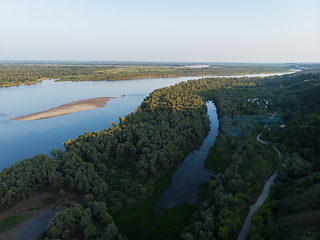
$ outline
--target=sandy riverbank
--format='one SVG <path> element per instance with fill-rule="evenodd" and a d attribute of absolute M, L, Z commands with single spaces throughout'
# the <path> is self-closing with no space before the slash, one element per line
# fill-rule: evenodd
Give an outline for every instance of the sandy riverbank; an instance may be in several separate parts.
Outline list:
<path fill-rule="evenodd" d="M 13 118 L 12 120 L 18 121 L 22 121 L 33 120 L 50 118 L 58 116 L 64 115 L 75 112 L 87 110 L 104 107 L 109 100 L 116 98 L 114 97 L 103 97 L 99 98 L 95 98 L 76 101 L 71 102 L 57 107 L 52 108 L 48 110 L 19 117 Z"/>

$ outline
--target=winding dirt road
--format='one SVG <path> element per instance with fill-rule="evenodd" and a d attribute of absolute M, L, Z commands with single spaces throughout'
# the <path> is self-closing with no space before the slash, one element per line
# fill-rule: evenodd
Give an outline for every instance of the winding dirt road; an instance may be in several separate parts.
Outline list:
<path fill-rule="evenodd" d="M 247 236 L 252 224 L 252 217 L 253 215 L 265 201 L 269 194 L 270 190 L 270 186 L 273 182 L 275 178 L 277 175 L 277 170 L 269 179 L 266 183 L 258 199 L 255 204 L 251 207 L 250 211 L 245 221 L 241 231 L 237 239 L 238 240 L 244 240 Z M 257 137 L 258 141 L 264 144 L 268 144 L 260 139 L 260 137 L 264 130 L 268 124 L 268 122 L 264 127 L 261 132 Z M 277 152 L 280 160 L 281 154 L 279 150 L 274 146 L 272 146 Z M 272 119 L 280 109 L 271 117 Z"/>

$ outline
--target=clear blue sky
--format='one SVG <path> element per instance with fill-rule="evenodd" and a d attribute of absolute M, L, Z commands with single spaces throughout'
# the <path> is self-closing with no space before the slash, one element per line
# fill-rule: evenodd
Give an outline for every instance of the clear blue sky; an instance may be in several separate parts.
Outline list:
<path fill-rule="evenodd" d="M 64 60 L 117 61 L 150 61 L 235 62 L 320 62 L 320 0 L 201 0 L 195 1 L 183 0 L 150 0 L 146 1 L 142 0 L 131 1 L 127 0 L 85 0 L 0 0 L 0 60 Z"/>

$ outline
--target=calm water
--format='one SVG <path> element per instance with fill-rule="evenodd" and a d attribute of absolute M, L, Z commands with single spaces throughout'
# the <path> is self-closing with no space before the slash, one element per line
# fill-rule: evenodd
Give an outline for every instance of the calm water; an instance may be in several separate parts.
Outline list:
<path fill-rule="evenodd" d="M 21 234 L 21 240 L 34 240 L 38 239 L 39 235 L 45 230 L 47 226 L 49 221 L 54 217 L 57 212 L 58 211 L 53 211 L 51 208 L 51 210 L 36 217 L 29 221 L 28 224 Z"/>
<path fill-rule="evenodd" d="M 183 203 L 193 204 L 197 204 L 197 199 L 198 187 L 200 183 L 208 181 L 211 179 L 212 174 L 213 173 L 204 168 L 204 162 L 209 152 L 210 147 L 212 146 L 218 133 L 218 120 L 216 110 L 216 108 L 212 102 L 207 103 L 208 114 L 211 122 L 210 127 L 211 129 L 208 135 L 203 142 L 199 150 L 193 152 L 185 159 L 183 163 L 172 176 L 172 186 L 164 191 L 157 205 L 157 209 L 161 208 L 164 209 L 172 208 L 176 205 L 185 204 Z"/>
<path fill-rule="evenodd" d="M 142 79 L 118 81 L 76 82 L 54 82 L 54 80 L 46 80 L 36 84 L 30 85 L 24 85 L 5 88 L 0 88 L 0 171 L 4 168 L 9 166 L 25 158 L 29 158 L 37 154 L 48 154 L 53 149 L 60 148 L 64 149 L 63 143 L 71 138 L 75 138 L 85 132 L 100 131 L 110 127 L 109 121 L 119 123 L 119 118 L 132 112 L 143 100 L 149 93 L 155 89 L 171 85 L 192 79 L 198 79 L 204 77 L 180 77 L 178 78 L 166 78 Z M 46 110 L 73 101 L 97 97 L 118 97 L 108 102 L 104 108 L 95 109 L 84 111 L 47 119 L 28 121 L 12 121 L 11 118 Z M 250 76 L 267 76 L 266 74 Z M 125 94 L 125 98 L 120 96 Z"/>
<path fill-rule="evenodd" d="M 23 85 L 15 87 L 4 88 L 0 88 L 0 170 L 11 165 L 20 160 L 31 157 L 37 154 L 48 154 L 52 149 L 63 148 L 63 143 L 70 138 L 75 138 L 85 132 L 99 131 L 110 127 L 109 121 L 118 123 L 120 117 L 130 113 L 138 106 L 149 93 L 155 89 L 191 79 L 191 77 L 171 78 L 145 79 L 121 81 L 77 82 L 54 82 L 54 80 L 48 80 L 32 85 Z M 49 109 L 72 101 L 97 97 L 118 97 L 108 102 L 104 108 L 95 109 L 84 111 L 47 119 L 28 121 L 12 121 L 10 118 L 16 117 Z M 121 97 L 124 93 L 125 97 Z"/>
<path fill-rule="evenodd" d="M 20 160 L 42 153 L 49 154 L 50 150 L 58 148 L 64 149 L 63 142 L 71 138 L 75 138 L 85 132 L 100 131 L 110 127 L 109 121 L 118 122 L 119 118 L 133 111 L 151 91 L 158 88 L 168 86 L 191 79 L 197 79 L 203 77 L 181 77 L 177 78 L 167 78 L 143 79 L 120 81 L 80 82 L 54 82 L 54 80 L 48 80 L 32 85 L 24 85 L 6 88 L 0 88 L 0 170 L 11 165 Z M 164 192 L 156 208 L 170 208 L 183 203 L 196 204 L 196 198 L 197 188 L 200 183 L 209 180 L 212 174 L 204 168 L 203 163 L 218 133 L 218 122 L 215 105 L 209 101 L 207 105 L 211 124 L 211 130 L 199 150 L 191 153 L 173 175 L 172 180 L 172 187 Z M 73 101 L 97 97 L 118 97 L 108 102 L 104 108 L 94 109 L 70 114 L 53 118 L 29 121 L 12 121 L 11 118 L 46 110 Z M 46 228 L 48 221 L 57 213 L 51 210 L 31 220 L 22 234 L 20 239 L 33 239 Z M 251 76 L 267 76 L 266 74 Z"/>

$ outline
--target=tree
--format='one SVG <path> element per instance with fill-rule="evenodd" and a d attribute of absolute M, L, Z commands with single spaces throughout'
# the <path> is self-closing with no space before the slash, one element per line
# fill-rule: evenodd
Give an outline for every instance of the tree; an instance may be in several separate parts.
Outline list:
<path fill-rule="evenodd" d="M 118 230 L 115 224 L 114 223 L 110 223 L 110 225 L 109 223 L 105 229 L 105 234 L 110 238 L 112 238 L 118 235 L 118 233 L 119 235 Z"/>

